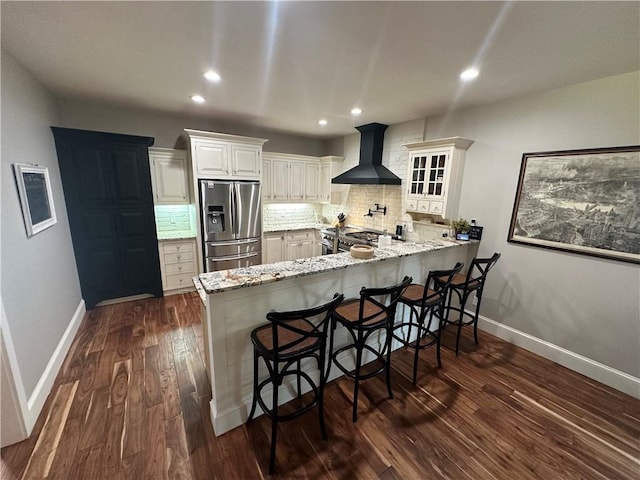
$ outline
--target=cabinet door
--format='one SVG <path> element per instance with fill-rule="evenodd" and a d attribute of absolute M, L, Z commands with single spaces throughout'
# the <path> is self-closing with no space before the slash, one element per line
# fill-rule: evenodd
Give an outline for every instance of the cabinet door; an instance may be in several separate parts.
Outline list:
<path fill-rule="evenodd" d="M 168 155 L 158 155 L 150 154 L 152 166 L 152 184 L 154 195 L 154 200 L 156 204 L 189 204 L 189 190 L 185 157 L 175 157 Z"/>
<path fill-rule="evenodd" d="M 271 160 L 262 160 L 261 184 L 262 186 L 262 197 L 263 201 L 268 201 L 272 200 L 272 183 Z"/>
<path fill-rule="evenodd" d="M 305 162 L 290 161 L 289 164 L 289 200 L 294 201 L 299 201 L 304 200 L 305 172 Z"/>
<path fill-rule="evenodd" d="M 254 179 L 260 179 L 260 174 L 261 161 L 260 154 L 261 148 L 257 146 L 247 145 L 235 145 L 231 144 L 231 159 L 232 175 L 237 178 Z"/>
<path fill-rule="evenodd" d="M 430 197 L 437 197 L 444 198 L 446 191 L 445 187 L 447 179 L 446 175 L 449 168 L 449 151 L 438 151 L 429 153 L 426 168 L 425 194 Z"/>
<path fill-rule="evenodd" d="M 312 163 L 307 163 L 305 166 L 305 176 L 304 174 L 305 181 L 304 198 L 307 200 L 319 200 L 319 165 Z"/>
<path fill-rule="evenodd" d="M 424 153 L 414 153 L 411 157 L 408 186 L 409 186 L 408 195 L 411 196 L 418 196 L 426 194 L 425 184 L 425 180 L 427 177 L 427 168 L 428 156 Z"/>
<path fill-rule="evenodd" d="M 283 252 L 284 236 L 277 234 L 279 235 L 265 235 L 263 245 L 263 263 L 274 263 L 279 262 L 284 260 Z"/>
<path fill-rule="evenodd" d="M 229 165 L 229 148 L 227 144 L 219 142 L 196 140 L 193 149 L 193 153 L 195 157 L 195 166 L 198 177 L 215 178 L 225 178 L 231 176 Z"/>
<path fill-rule="evenodd" d="M 331 164 L 327 163 L 320 166 L 319 174 L 319 178 L 318 197 L 320 201 L 325 202 L 330 202 L 331 198 Z"/>
<path fill-rule="evenodd" d="M 272 160 L 272 196 L 273 200 L 289 200 L 289 162 L 284 160 Z"/>

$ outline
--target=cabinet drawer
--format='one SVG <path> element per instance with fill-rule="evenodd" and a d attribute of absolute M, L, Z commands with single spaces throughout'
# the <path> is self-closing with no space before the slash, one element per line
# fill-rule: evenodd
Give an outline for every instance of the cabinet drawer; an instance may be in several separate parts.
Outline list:
<path fill-rule="evenodd" d="M 429 204 L 429 213 L 440 214 L 443 212 L 444 204 L 444 202 L 440 201 L 430 201 Z"/>
<path fill-rule="evenodd" d="M 309 240 L 315 238 L 315 231 L 311 230 L 304 230 L 306 231 L 301 231 L 285 234 L 285 241 L 298 241 Z"/>
<path fill-rule="evenodd" d="M 425 213 L 429 213 L 430 202 L 426 200 L 422 200 L 417 202 L 417 211 Z"/>
<path fill-rule="evenodd" d="M 193 263 L 194 255 L 194 251 L 184 251 L 186 252 L 170 253 L 164 253 L 163 258 L 165 265 L 178 263 L 189 262 Z"/>
<path fill-rule="evenodd" d="M 418 207 L 418 201 L 415 199 L 408 199 L 407 202 L 407 210 L 412 211 L 417 211 Z"/>
<path fill-rule="evenodd" d="M 166 242 L 162 244 L 162 250 L 164 254 L 171 253 L 179 253 L 188 251 L 192 252 L 195 250 L 193 242 L 176 242 L 170 241 L 172 242 Z"/>
<path fill-rule="evenodd" d="M 195 275 L 191 274 L 175 274 L 171 275 L 166 275 L 165 280 L 165 284 L 164 286 L 166 290 L 180 288 L 185 288 L 193 286 L 192 277 Z"/>
<path fill-rule="evenodd" d="M 165 275 L 184 274 L 190 274 L 191 276 L 195 275 L 195 265 L 193 261 L 186 262 L 170 264 L 165 265 Z"/>

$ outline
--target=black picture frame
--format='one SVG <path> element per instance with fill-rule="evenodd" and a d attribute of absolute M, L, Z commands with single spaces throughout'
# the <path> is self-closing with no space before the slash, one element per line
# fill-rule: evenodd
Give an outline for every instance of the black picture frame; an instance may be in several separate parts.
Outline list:
<path fill-rule="evenodd" d="M 49 173 L 47 167 L 36 165 L 15 163 L 13 166 L 27 237 L 31 237 L 56 224 L 57 222 Z"/>
<path fill-rule="evenodd" d="M 507 241 L 514 243 L 639 264 L 640 257 L 640 145 L 615 147 L 528 153 L 523 154 L 518 183 Z"/>

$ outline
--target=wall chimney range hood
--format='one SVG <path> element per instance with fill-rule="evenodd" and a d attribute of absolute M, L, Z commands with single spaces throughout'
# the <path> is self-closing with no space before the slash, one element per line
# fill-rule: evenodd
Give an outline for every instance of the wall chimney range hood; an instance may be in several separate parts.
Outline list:
<path fill-rule="evenodd" d="M 355 128 L 361 132 L 360 152 L 359 164 L 351 169 L 343 173 L 332 179 L 332 184 L 358 184 L 381 185 L 400 185 L 402 180 L 382 165 L 382 156 L 384 135 L 387 125 L 376 123 L 369 123 Z"/>

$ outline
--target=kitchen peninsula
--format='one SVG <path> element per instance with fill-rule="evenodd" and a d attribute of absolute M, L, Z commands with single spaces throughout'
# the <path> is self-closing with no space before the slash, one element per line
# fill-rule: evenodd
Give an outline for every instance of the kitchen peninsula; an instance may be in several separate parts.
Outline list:
<path fill-rule="evenodd" d="M 362 286 L 374 287 L 390 285 L 401 280 L 404 275 L 412 276 L 415 282 L 423 282 L 429 270 L 449 268 L 459 261 L 469 264 L 477 249 L 477 243 L 443 240 L 426 242 L 394 242 L 390 247 L 376 248 L 374 258 L 363 260 L 354 258 L 348 253 L 343 253 L 202 274 L 193 279 L 203 304 L 202 313 L 206 363 L 212 391 L 210 406 L 212 422 L 216 435 L 220 435 L 242 424 L 246 419 L 252 398 L 253 356 L 250 333 L 255 327 L 266 322 L 266 313 L 270 310 L 296 310 L 327 302 L 335 292 L 341 292 L 348 298 L 357 297 Z M 346 332 L 340 328 L 335 331 L 335 348 L 346 344 Z M 285 403 L 293 398 L 294 387 L 282 389 L 281 402 Z M 307 365 L 310 376 L 317 379 L 316 365 L 311 362 Z M 330 380 L 341 374 L 338 369 L 333 368 Z M 261 364 L 260 378 L 266 377 L 266 368 Z M 400 308 L 397 315 L 404 315 Z"/>

